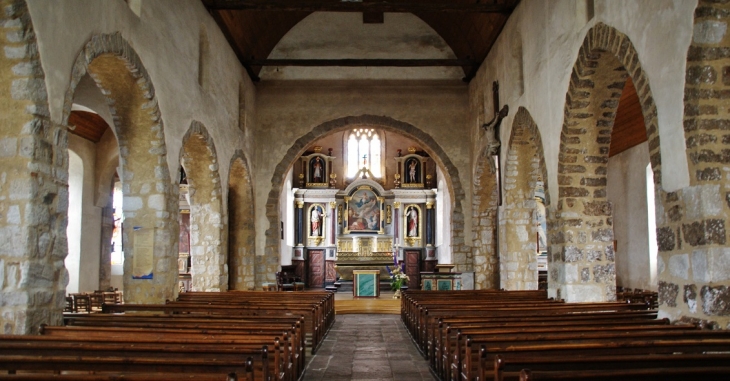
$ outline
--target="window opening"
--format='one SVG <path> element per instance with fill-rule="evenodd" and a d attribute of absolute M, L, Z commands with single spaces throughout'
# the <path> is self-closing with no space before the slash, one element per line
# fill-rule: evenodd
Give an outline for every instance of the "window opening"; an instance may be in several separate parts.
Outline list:
<path fill-rule="evenodd" d="M 378 133 L 373 129 L 360 128 L 353 130 L 350 134 L 347 144 L 347 178 L 354 178 L 360 170 L 364 169 L 369 172 L 374 178 L 382 178 L 381 161 L 381 150 L 382 144 Z"/>

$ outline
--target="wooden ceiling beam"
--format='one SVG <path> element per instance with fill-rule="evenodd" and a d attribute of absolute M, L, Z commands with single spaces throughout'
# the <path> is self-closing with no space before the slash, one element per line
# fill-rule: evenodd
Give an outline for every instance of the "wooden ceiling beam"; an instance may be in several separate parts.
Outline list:
<path fill-rule="evenodd" d="M 508 1 L 502 4 L 488 2 L 466 3 L 447 1 L 426 2 L 422 1 L 415 2 L 393 1 L 369 1 L 365 2 L 347 1 L 307 0 L 202 0 L 204 6 L 210 10 L 239 10 L 272 11 L 311 12 L 320 11 L 343 12 L 444 12 L 479 13 L 511 13 L 519 1 Z"/>
<path fill-rule="evenodd" d="M 479 66 L 479 62 L 467 59 L 252 59 L 242 61 L 244 65 L 253 66 L 295 66 L 318 67 L 329 67 L 333 66 L 348 67 L 434 67 L 457 66 L 468 66 L 470 67 Z"/>

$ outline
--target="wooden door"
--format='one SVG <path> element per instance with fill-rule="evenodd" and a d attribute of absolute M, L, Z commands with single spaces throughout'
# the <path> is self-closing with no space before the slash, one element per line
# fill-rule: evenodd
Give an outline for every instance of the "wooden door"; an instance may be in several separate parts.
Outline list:
<path fill-rule="evenodd" d="M 318 249 L 320 250 L 308 250 L 308 276 L 307 278 L 308 282 L 307 286 L 313 288 L 323 288 L 325 284 L 325 261 L 324 250 Z"/>
<path fill-rule="evenodd" d="M 412 290 L 420 290 L 420 264 L 421 254 L 420 250 L 404 250 L 405 270 L 406 274 L 409 278 L 408 287 Z"/>

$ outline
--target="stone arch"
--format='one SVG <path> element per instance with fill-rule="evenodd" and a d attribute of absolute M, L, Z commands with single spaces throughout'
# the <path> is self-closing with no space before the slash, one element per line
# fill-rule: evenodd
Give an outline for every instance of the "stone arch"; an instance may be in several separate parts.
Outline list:
<path fill-rule="evenodd" d="M 413 125 L 384 116 L 366 115 L 344 117 L 325 122 L 317 126 L 296 140 L 276 167 L 271 179 L 272 186 L 266 205 L 266 212 L 269 222 L 269 227 L 266 232 L 265 261 L 265 272 L 256 275 L 256 281 L 257 285 L 267 282 L 275 282 L 274 275 L 279 265 L 278 257 L 279 243 L 278 237 L 279 217 L 279 200 L 286 173 L 309 143 L 332 132 L 345 129 L 355 125 L 372 126 L 400 133 L 410 137 L 420 143 L 449 178 L 447 182 L 452 198 L 451 202 L 453 207 L 451 216 L 452 230 L 452 259 L 455 266 L 455 271 L 473 271 L 473 261 L 471 250 L 465 244 L 463 227 L 464 223 L 463 208 L 461 204 L 466 197 L 461 183 L 457 169 L 441 146 L 429 135 Z"/>
<path fill-rule="evenodd" d="M 229 231 L 228 239 L 229 289 L 236 290 L 248 290 L 255 289 L 256 260 L 255 251 L 255 218 L 253 185 L 247 160 L 242 150 L 236 150 L 230 162 L 229 171 L 228 211 Z"/>
<path fill-rule="evenodd" d="M 225 291 L 228 286 L 228 264 L 226 258 L 226 251 L 223 244 L 224 238 L 222 212 L 222 196 L 216 149 L 213 141 L 204 125 L 194 120 L 182 140 L 182 145 L 180 153 L 180 162 L 186 173 L 189 186 L 190 206 L 190 243 L 192 287 L 192 291 Z"/>
<path fill-rule="evenodd" d="M 177 247 L 178 225 L 176 219 L 178 212 L 177 188 L 171 186 L 171 179 L 167 163 L 163 123 L 151 79 L 139 56 L 120 33 L 93 35 L 86 44 L 73 64 L 70 83 L 65 95 L 62 118 L 64 125 L 68 120 L 76 88 L 83 77 L 88 73 L 104 95 L 113 119 L 112 129 L 117 137 L 120 153 L 121 180 L 123 185 L 125 226 L 132 227 L 123 230 L 123 244 L 125 249 L 124 272 L 124 297 L 126 302 L 143 303 L 161 303 L 168 299 L 174 299 L 177 291 Z M 134 242 L 138 238 L 153 238 L 153 247 L 149 250 L 135 250 Z M 151 265 L 135 267 L 135 263 L 151 263 Z"/>
<path fill-rule="evenodd" d="M 621 93 L 627 78 L 632 77 L 642 108 L 647 134 L 651 164 L 654 172 L 655 189 L 661 189 L 661 160 L 656 106 L 652 97 L 648 79 L 640 64 L 638 54 L 627 36 L 610 26 L 599 23 L 589 30 L 580 49 L 572 73 L 566 98 L 558 162 L 559 198 L 556 207 L 556 218 L 551 222 L 550 251 L 552 258 L 549 277 L 550 294 L 571 301 L 615 301 L 615 275 L 612 206 L 606 196 L 606 166 L 613 124 Z"/>
<path fill-rule="evenodd" d="M 497 251 L 497 218 L 499 198 L 499 191 L 496 165 L 488 147 L 481 152 L 477 160 L 477 164 L 474 175 L 472 206 L 473 220 L 473 251 L 475 278 L 474 284 L 476 289 L 494 289 L 499 288 L 499 259 Z"/>
<path fill-rule="evenodd" d="M 3 245 L 0 249 L 0 298 L 3 302 L 0 308 L 0 326 L 5 334 L 35 334 L 41 323 L 61 325 L 68 274 L 63 262 L 67 254 L 68 158 L 66 128 L 50 120 L 45 78 L 33 25 L 26 2 L 22 0 L 1 0 L 0 5 L 3 10 L 1 18 L 0 89 L 0 140 L 1 144 L 0 165 L 0 195 L 2 199 L 3 215 L 0 226 Z"/>
<path fill-rule="evenodd" d="M 513 121 L 505 162 L 503 190 L 504 195 L 500 221 L 500 235 L 505 238 L 501 241 L 499 256 L 501 287 L 508 290 L 534 290 L 538 288 L 537 262 L 537 247 L 536 238 L 537 228 L 533 222 L 536 211 L 535 191 L 538 181 L 542 181 L 544 187 L 547 174 L 541 136 L 537 126 L 530 114 L 524 107 L 520 107 Z M 545 204 L 549 206 L 549 193 L 545 186 Z"/>

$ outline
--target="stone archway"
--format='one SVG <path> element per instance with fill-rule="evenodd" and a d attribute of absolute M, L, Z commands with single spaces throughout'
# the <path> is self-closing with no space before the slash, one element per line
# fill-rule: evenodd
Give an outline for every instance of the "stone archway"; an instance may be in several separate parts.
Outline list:
<path fill-rule="evenodd" d="M 0 325 L 4 333 L 19 334 L 34 334 L 41 324 L 61 324 L 68 274 L 63 262 L 67 254 L 66 219 L 68 204 L 68 160 L 66 128 L 50 121 L 45 79 L 31 17 L 24 0 L 2 0 L 2 30 L 0 42 L 3 48 L 0 58 L 0 159 L 0 195 L 2 199 L 3 217 L 0 221 L 0 285 Z"/>
<path fill-rule="evenodd" d="M 497 177 L 497 170 L 493 156 L 489 153 L 489 148 L 485 148 L 479 156 L 474 176 L 472 207 L 473 217 L 473 250 L 475 278 L 474 284 L 476 289 L 499 289 L 499 258 L 497 250 L 497 218 L 499 198 L 499 189 Z"/>
<path fill-rule="evenodd" d="M 545 184 L 547 177 L 542 141 L 538 128 L 528 111 L 521 106 L 514 118 L 507 153 L 503 188 L 504 194 L 500 220 L 500 236 L 505 237 L 501 242 L 499 256 L 501 287 L 508 290 L 536 290 L 538 286 L 536 227 L 533 221 L 536 210 L 535 192 L 539 180 L 545 187 L 545 206 L 549 205 L 549 193 Z"/>
<path fill-rule="evenodd" d="M 237 150 L 232 158 L 229 171 L 228 212 L 228 218 L 229 232 L 228 239 L 229 289 L 236 290 L 250 290 L 255 289 L 256 281 L 255 276 L 256 272 L 254 196 L 250 173 L 246 158 L 241 150 Z"/>
<path fill-rule="evenodd" d="M 119 144 L 121 175 L 124 198 L 124 218 L 123 243 L 125 255 L 124 266 L 124 297 L 126 302 L 143 303 L 162 303 L 166 300 L 175 298 L 177 278 L 177 247 L 178 225 L 176 219 L 178 212 L 177 189 L 172 186 L 167 163 L 164 129 L 152 82 L 137 53 L 119 33 L 95 35 L 89 40 L 78 56 L 72 68 L 70 84 L 65 95 L 62 120 L 67 124 L 76 87 L 87 72 L 104 94 L 113 119 L 113 128 Z"/>
<path fill-rule="evenodd" d="M 180 161 L 186 173 L 189 186 L 190 204 L 190 244 L 192 287 L 192 291 L 225 291 L 228 287 L 228 266 L 224 241 L 222 213 L 222 196 L 217 157 L 215 146 L 206 128 L 199 121 L 193 121 L 184 137 L 180 153 Z"/>
<path fill-rule="evenodd" d="M 612 204 L 606 199 L 606 166 L 613 124 L 621 93 L 627 78 L 632 77 L 642 107 L 649 145 L 650 160 L 654 173 L 655 190 L 661 189 L 661 165 L 657 113 L 646 75 L 641 67 L 638 55 L 628 37 L 610 26 L 599 23 L 588 31 L 573 69 L 566 98 L 558 164 L 559 198 L 556 207 L 556 217 L 550 224 L 551 260 L 549 282 L 550 295 L 570 301 L 615 301 L 615 266 L 614 261 Z"/>
<path fill-rule="evenodd" d="M 356 125 L 363 126 L 371 126 L 396 132 L 410 137 L 419 142 L 440 167 L 448 178 L 447 182 L 452 198 L 451 230 L 452 240 L 452 261 L 455 266 L 454 271 L 466 272 L 473 271 L 473 260 L 471 248 L 466 246 L 464 238 L 464 219 L 462 202 L 465 198 L 465 193 L 461 184 L 457 168 L 451 161 L 446 153 L 432 137 L 413 125 L 384 116 L 362 115 L 345 117 L 329 121 L 316 126 L 308 133 L 300 137 L 290 148 L 276 167 L 271 179 L 272 186 L 266 205 L 266 214 L 269 221 L 269 227 L 266 232 L 265 263 L 260 267 L 266 271 L 256 274 L 256 284 L 260 286 L 264 282 L 275 282 L 274 275 L 279 265 L 279 230 L 279 200 L 284 181 L 284 176 L 292 165 L 303 152 L 308 143 L 335 131 L 342 130 Z"/>

